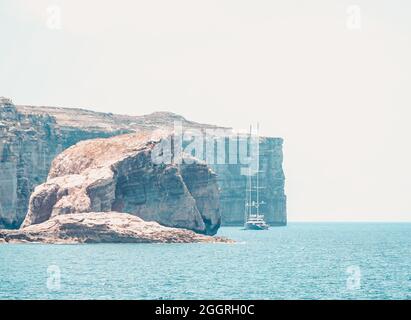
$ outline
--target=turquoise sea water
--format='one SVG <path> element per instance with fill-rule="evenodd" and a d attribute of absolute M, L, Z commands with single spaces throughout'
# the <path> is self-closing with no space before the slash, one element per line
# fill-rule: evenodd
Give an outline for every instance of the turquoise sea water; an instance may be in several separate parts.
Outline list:
<path fill-rule="evenodd" d="M 291 223 L 286 227 L 272 228 L 267 231 L 247 231 L 232 227 L 221 228 L 218 234 L 237 240 L 237 244 L 105 244 L 83 245 L 0 245 L 0 299 L 411 299 L 411 223 Z"/>

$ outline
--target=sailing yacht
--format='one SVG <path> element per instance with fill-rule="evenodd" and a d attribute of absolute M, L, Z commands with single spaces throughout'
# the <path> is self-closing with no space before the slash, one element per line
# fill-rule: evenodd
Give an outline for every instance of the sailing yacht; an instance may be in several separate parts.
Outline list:
<path fill-rule="evenodd" d="M 262 187 L 258 187 L 258 182 L 259 178 L 258 177 L 259 173 L 257 171 L 256 176 L 257 181 L 256 186 L 251 185 L 253 180 L 251 174 L 248 178 L 247 189 L 247 198 L 245 206 L 245 221 L 244 228 L 247 230 L 268 230 L 269 226 L 264 219 L 264 215 L 259 208 L 266 203 L 259 200 L 259 191 Z"/>
<path fill-rule="evenodd" d="M 264 188 L 259 185 L 259 175 L 261 171 L 259 171 L 259 159 L 257 160 L 258 166 L 256 173 L 253 176 L 249 167 L 247 179 L 245 209 L 245 218 L 244 229 L 249 230 L 268 230 L 269 226 L 264 219 L 264 214 L 260 211 L 260 207 L 266 203 L 264 201 L 260 201 L 259 193 L 261 188 L 262 189 Z M 253 177 L 255 177 L 255 184 L 253 184 Z M 250 137 L 251 135 L 251 127 L 250 129 Z"/>

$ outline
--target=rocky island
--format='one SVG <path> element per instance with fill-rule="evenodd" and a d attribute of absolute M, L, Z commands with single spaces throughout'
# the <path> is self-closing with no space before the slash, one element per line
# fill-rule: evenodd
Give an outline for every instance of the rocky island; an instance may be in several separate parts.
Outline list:
<path fill-rule="evenodd" d="M 85 230 L 82 222 L 87 214 L 88 227 L 93 221 L 98 224 L 111 214 L 117 221 L 133 218 L 133 225 L 149 231 L 145 223 L 157 223 L 158 227 L 152 229 L 160 232 L 164 242 L 174 242 L 163 235 L 176 227 L 179 232 L 187 232 L 187 239 L 192 231 L 201 241 L 216 233 L 220 225 L 242 225 L 244 220 L 244 206 L 246 179 L 241 173 L 243 165 L 232 162 L 233 147 L 225 144 L 223 152 L 227 157 L 223 162 L 207 163 L 188 154 L 181 155 L 182 163 L 154 164 L 151 158 L 152 150 L 162 141 L 169 138 L 176 120 L 189 130 L 221 129 L 221 132 L 232 134 L 232 129 L 192 122 L 172 113 L 160 112 L 144 116 L 125 116 L 101 113 L 80 109 L 22 106 L 16 106 L 8 99 L 0 98 L 0 228 L 13 229 L 0 231 L 0 239 L 12 242 L 21 239 L 42 239 L 46 242 L 66 242 L 95 242 L 98 237 L 84 238 L 75 235 L 71 238 L 66 236 L 60 237 L 72 222 L 77 225 L 73 230 Z M 266 220 L 272 225 L 286 225 L 286 213 L 282 164 L 282 138 L 261 137 L 259 141 L 260 150 L 259 165 L 263 173 L 261 181 L 266 187 L 261 195 L 266 204 Z M 146 242 L 140 233 L 134 242 Z M 128 238 L 115 235 L 112 240 Z M 50 228 L 50 235 L 45 235 L 46 228 Z M 128 234 L 121 229 L 112 231 Z M 227 139 L 223 136 L 210 138 Z M 120 220 L 118 214 L 125 214 Z"/>

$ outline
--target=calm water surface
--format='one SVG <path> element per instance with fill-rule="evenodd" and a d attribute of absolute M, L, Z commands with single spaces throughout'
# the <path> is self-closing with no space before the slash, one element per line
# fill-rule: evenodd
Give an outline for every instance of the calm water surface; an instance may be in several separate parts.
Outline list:
<path fill-rule="evenodd" d="M 84 245 L 0 245 L 0 299 L 411 299 L 411 223 L 291 223 L 286 227 L 272 228 L 267 231 L 246 231 L 233 227 L 221 228 L 218 234 L 237 240 L 237 244 L 106 244 Z M 60 283 L 57 279 L 60 271 Z"/>

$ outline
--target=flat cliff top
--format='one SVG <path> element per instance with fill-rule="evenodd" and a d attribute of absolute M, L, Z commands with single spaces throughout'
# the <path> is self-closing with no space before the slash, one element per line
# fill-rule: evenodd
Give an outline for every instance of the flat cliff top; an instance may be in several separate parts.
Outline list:
<path fill-rule="evenodd" d="M 162 226 L 156 222 L 151 222 L 145 221 L 138 217 L 126 213 L 112 212 L 92 212 L 88 213 L 79 213 L 57 216 L 40 224 L 32 225 L 22 229 L 16 230 L 0 230 L 0 243 L 25 243 L 29 242 L 38 243 L 66 244 L 75 243 L 183 243 L 206 242 L 210 243 L 219 242 L 232 243 L 235 241 L 220 237 L 213 237 L 199 234 L 189 230 L 168 227 Z"/>
<path fill-rule="evenodd" d="M 197 129 L 201 130 L 210 129 L 219 129 L 224 131 L 218 132 L 217 130 L 216 135 L 222 134 L 225 136 L 240 133 L 230 127 L 226 127 L 195 122 L 186 119 L 182 116 L 171 112 L 165 111 L 154 112 L 150 114 L 138 116 L 124 115 L 94 111 L 82 108 L 57 107 L 45 106 L 13 105 L 18 112 L 26 116 L 37 115 L 49 116 L 55 119 L 57 126 L 66 130 L 74 130 L 94 131 L 118 134 L 119 133 L 125 133 L 161 130 L 173 130 L 175 122 L 180 122 L 184 129 Z M 282 140 L 281 138 L 267 137 L 260 136 L 260 139 L 267 140 Z M 248 136 L 243 131 L 240 135 Z"/>
<path fill-rule="evenodd" d="M 78 108 L 50 107 L 46 106 L 37 106 L 17 105 L 16 108 L 19 112 L 28 115 L 32 114 L 43 115 L 49 115 L 55 118 L 57 123 L 61 127 L 67 127 L 85 129 L 95 129 L 107 131 L 113 131 L 126 130 L 130 131 L 151 130 L 162 128 L 172 128 L 175 121 L 180 121 L 184 126 L 194 128 L 224 128 L 217 126 L 199 123 L 187 120 L 182 116 L 169 112 L 156 112 L 146 115 L 138 116 L 122 115 L 110 113 L 97 112 L 89 110 Z"/>

